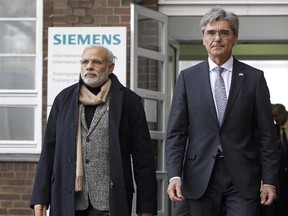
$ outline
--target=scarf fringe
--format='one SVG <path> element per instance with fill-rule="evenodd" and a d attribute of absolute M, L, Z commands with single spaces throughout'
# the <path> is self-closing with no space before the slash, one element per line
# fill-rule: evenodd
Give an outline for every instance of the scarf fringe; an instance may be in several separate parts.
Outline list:
<path fill-rule="evenodd" d="M 83 187 L 84 177 L 82 176 L 78 176 L 76 177 L 75 186 L 75 190 L 76 192 L 83 191 Z"/>

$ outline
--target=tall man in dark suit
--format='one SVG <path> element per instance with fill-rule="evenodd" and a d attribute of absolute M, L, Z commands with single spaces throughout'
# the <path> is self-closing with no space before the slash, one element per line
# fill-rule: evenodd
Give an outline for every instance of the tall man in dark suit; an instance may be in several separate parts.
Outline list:
<path fill-rule="evenodd" d="M 167 193 L 172 201 L 182 201 L 185 197 L 191 216 L 257 216 L 259 211 L 259 205 L 270 205 L 276 197 L 276 189 L 278 158 L 276 145 L 274 144 L 273 123 L 269 91 L 262 71 L 238 61 L 232 55 L 232 49 L 237 42 L 239 22 L 238 18 L 234 13 L 228 12 L 220 8 L 213 8 L 203 17 L 200 23 L 203 39 L 203 43 L 208 53 L 208 59 L 197 65 L 182 71 L 178 78 L 175 89 L 167 131 L 166 150 L 167 167 L 169 182 Z M 260 191 L 261 180 L 263 181 L 262 190 Z"/>

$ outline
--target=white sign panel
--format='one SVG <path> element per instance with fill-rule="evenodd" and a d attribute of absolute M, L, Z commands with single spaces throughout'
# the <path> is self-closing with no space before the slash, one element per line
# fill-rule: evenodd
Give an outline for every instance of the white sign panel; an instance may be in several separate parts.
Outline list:
<path fill-rule="evenodd" d="M 115 67 L 113 72 L 124 86 L 126 85 L 126 59 L 127 53 L 126 40 L 126 27 L 50 27 L 48 31 L 48 98 L 47 105 L 51 106 L 57 94 L 65 88 L 79 81 L 80 71 L 80 62 L 84 48 L 90 45 L 102 45 L 110 49 L 117 58 L 115 61 Z"/>

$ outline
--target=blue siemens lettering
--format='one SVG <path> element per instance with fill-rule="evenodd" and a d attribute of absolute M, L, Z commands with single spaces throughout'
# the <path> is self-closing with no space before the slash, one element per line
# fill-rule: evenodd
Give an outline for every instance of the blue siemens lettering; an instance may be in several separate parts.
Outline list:
<path fill-rule="evenodd" d="M 62 35 L 57 34 L 53 36 L 54 42 L 53 44 L 56 45 L 60 45 L 62 43 L 61 36 Z"/>
<path fill-rule="evenodd" d="M 98 33 L 97 35 L 93 35 L 92 37 L 93 39 L 92 40 L 92 44 L 96 45 L 101 44 L 100 37 L 100 36 Z"/>
<path fill-rule="evenodd" d="M 53 44 L 56 45 L 96 45 L 100 44 L 105 45 L 117 45 L 121 44 L 121 35 L 119 34 L 94 34 L 88 35 L 90 34 L 85 35 L 81 34 L 57 34 L 53 35 Z"/>
<path fill-rule="evenodd" d="M 78 35 L 78 44 L 89 44 L 89 43 L 91 39 L 90 35 L 82 36 L 84 35 Z"/>
<path fill-rule="evenodd" d="M 71 45 L 76 45 L 76 35 L 68 35 L 68 44 Z"/>
<path fill-rule="evenodd" d="M 113 40 L 114 40 L 113 44 L 116 45 L 120 44 L 121 43 L 121 39 L 119 34 L 115 34 L 117 35 L 113 35 Z"/>

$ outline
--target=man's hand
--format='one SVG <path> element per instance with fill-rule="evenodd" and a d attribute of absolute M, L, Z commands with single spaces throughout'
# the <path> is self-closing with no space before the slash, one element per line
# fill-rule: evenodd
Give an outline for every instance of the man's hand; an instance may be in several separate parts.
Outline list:
<path fill-rule="evenodd" d="M 176 201 L 178 202 L 183 200 L 184 198 L 182 194 L 181 187 L 182 187 L 182 183 L 180 179 L 172 179 L 169 183 L 167 190 L 167 192 L 171 201 Z"/>
<path fill-rule="evenodd" d="M 276 191 L 275 187 L 268 185 L 264 185 L 266 184 L 262 185 L 261 190 L 262 188 L 260 195 L 261 200 L 261 204 L 264 205 L 268 206 L 272 204 L 272 203 L 276 198 Z"/>
<path fill-rule="evenodd" d="M 46 212 L 47 208 L 45 205 L 39 204 L 37 204 L 34 206 L 35 216 L 46 216 Z"/>

